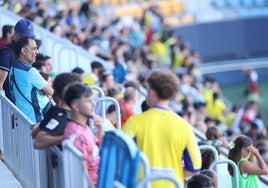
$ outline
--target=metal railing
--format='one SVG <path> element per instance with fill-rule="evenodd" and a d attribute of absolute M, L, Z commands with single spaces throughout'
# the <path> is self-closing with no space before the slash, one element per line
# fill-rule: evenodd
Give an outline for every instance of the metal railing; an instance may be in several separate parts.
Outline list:
<path fill-rule="evenodd" d="M 93 86 L 89 86 L 93 91 L 97 91 L 97 95 L 98 94 L 96 97 L 96 98 L 101 97 L 105 97 L 105 93 L 104 93 L 103 89 L 97 86 L 91 85 Z M 106 113 L 105 102 L 103 101 L 101 104 L 101 115 L 104 119 L 106 115 Z"/>
<path fill-rule="evenodd" d="M 80 188 L 87 188 L 91 187 L 91 185 L 88 174 L 83 164 L 84 158 L 82 154 L 73 144 L 75 137 L 74 135 L 68 139 L 63 141 L 62 145 L 63 147 L 63 158 L 65 183 L 65 188 L 75 188 L 79 187 Z"/>
<path fill-rule="evenodd" d="M 239 184 L 238 173 L 238 168 L 236 164 L 232 161 L 228 159 L 224 159 L 226 160 L 217 160 L 212 163 L 209 168 L 209 170 L 213 170 L 213 167 L 214 169 L 216 165 L 224 163 L 227 163 L 231 165 L 233 169 L 234 173 L 234 182 L 235 188 L 239 188 Z M 220 176 L 219 172 L 218 175 L 217 173 L 218 177 L 220 177 L 219 174 Z"/>
<path fill-rule="evenodd" d="M 33 140 L 30 135 L 31 135 L 31 128 L 32 122 L 12 103 L 4 96 L 0 94 L 1 108 L 1 119 L 0 119 L 2 130 L 1 140 L 3 144 L 2 148 L 4 160 L 3 161 L 9 168 L 24 187 L 31 188 L 47 188 L 47 181 L 46 150 L 35 150 L 33 146 Z"/>
<path fill-rule="evenodd" d="M 212 152 L 214 157 L 214 161 L 217 161 L 219 158 L 217 150 L 215 149 L 216 148 L 210 145 L 200 145 L 199 148 L 201 150 L 208 150 Z M 217 171 L 217 167 L 215 167 L 216 173 Z"/>
<path fill-rule="evenodd" d="M 53 146 L 47 149 L 47 158 L 48 164 L 47 162 L 48 170 L 48 182 L 49 188 L 61 188 L 65 187 L 65 182 L 63 170 L 63 156 L 62 152 L 59 148 L 58 146 Z"/>
<path fill-rule="evenodd" d="M 101 97 L 96 99 L 96 103 L 101 102 L 108 102 L 108 101 L 113 103 L 115 105 L 116 113 L 116 128 L 120 130 L 121 130 L 121 119 L 120 106 L 117 100 L 111 97 Z M 103 116 L 101 117 L 105 118 L 105 116 Z"/>
<path fill-rule="evenodd" d="M 174 184 L 176 188 L 180 188 L 182 187 L 177 178 L 173 175 L 162 174 L 160 175 L 150 175 L 145 177 L 140 181 L 138 183 L 136 187 L 137 188 L 141 188 L 149 182 L 159 180 L 168 180 L 172 182 Z"/>

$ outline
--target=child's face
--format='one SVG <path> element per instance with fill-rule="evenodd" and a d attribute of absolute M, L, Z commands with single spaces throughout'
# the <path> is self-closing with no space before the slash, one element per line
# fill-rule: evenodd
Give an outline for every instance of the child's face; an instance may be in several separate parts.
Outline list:
<path fill-rule="evenodd" d="M 79 102 L 79 110 L 80 114 L 81 114 L 88 118 L 91 118 L 95 112 L 95 108 L 96 104 L 94 100 L 94 96 L 93 95 L 89 97 L 83 96 L 82 96 L 80 101 Z"/>
<path fill-rule="evenodd" d="M 247 147 L 243 147 L 242 152 L 242 157 L 248 159 L 249 159 L 249 158 L 251 154 L 250 150 L 249 152 L 249 147 L 253 145 L 251 145 Z"/>

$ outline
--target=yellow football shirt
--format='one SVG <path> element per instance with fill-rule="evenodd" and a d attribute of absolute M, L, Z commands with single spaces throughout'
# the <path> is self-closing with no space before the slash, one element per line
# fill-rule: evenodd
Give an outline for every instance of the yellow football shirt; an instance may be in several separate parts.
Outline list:
<path fill-rule="evenodd" d="M 138 146 L 145 154 L 148 158 L 152 167 L 151 172 L 156 173 L 175 174 L 183 186 L 184 182 L 184 168 L 191 172 L 196 172 L 200 170 L 201 166 L 201 156 L 194 133 L 191 126 L 184 120 L 172 111 L 155 108 L 151 108 L 143 113 L 130 117 L 123 127 L 123 131 L 135 139 Z M 152 185 L 153 188 L 173 187 L 172 183 L 165 181 L 155 181 Z"/>

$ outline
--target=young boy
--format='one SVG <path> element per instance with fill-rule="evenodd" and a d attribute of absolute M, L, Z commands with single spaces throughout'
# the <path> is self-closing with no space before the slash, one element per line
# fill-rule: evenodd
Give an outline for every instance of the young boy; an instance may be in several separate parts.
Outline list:
<path fill-rule="evenodd" d="M 93 93 L 91 89 L 87 86 L 80 83 L 74 83 L 69 85 L 65 88 L 64 95 L 64 99 L 66 103 L 71 109 L 71 120 L 68 122 L 64 131 L 63 140 L 68 139 L 71 135 L 75 135 L 75 139 L 74 143 L 75 147 L 81 151 L 84 157 L 85 161 L 85 166 L 88 172 L 90 178 L 95 186 L 97 184 L 99 164 L 100 159 L 99 154 L 99 150 L 98 146 L 101 144 L 103 135 L 102 124 L 102 119 L 95 115 L 95 107 L 96 105 L 93 97 Z M 96 137 L 93 133 L 87 124 L 90 117 L 94 120 L 94 124 L 98 131 Z"/>

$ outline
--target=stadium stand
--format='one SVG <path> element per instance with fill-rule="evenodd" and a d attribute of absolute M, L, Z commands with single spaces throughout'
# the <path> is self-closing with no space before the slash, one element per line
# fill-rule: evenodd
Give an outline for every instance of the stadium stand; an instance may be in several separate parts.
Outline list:
<path fill-rule="evenodd" d="M 143 12 L 144 10 L 138 5 L 132 4 L 134 5 L 127 5 L 118 7 L 114 9 L 114 14 L 115 18 L 120 18 L 124 16 L 131 16 L 135 18 L 139 18 L 138 19 L 142 18 Z"/>
<path fill-rule="evenodd" d="M 263 0 L 213 0 L 212 3 L 217 9 L 232 9 L 249 8 L 260 8 L 268 5 L 267 1 Z"/>
<path fill-rule="evenodd" d="M 224 0 L 214 0 L 212 3 L 216 8 L 221 10 L 227 8 L 227 2 Z"/>
<path fill-rule="evenodd" d="M 55 69 L 59 72 L 64 71 L 68 71 L 75 66 L 83 66 L 84 70 L 89 70 L 88 63 L 84 63 L 81 61 L 92 61 L 92 59 L 103 61 L 103 64 L 107 66 L 107 62 L 94 55 L 89 55 L 86 50 L 93 50 L 91 49 L 87 49 L 85 50 L 74 45 L 75 41 L 69 38 L 70 41 L 66 42 L 66 40 L 60 40 L 56 37 L 50 33 L 49 34 L 43 29 L 36 26 L 37 30 L 37 36 L 43 39 L 45 38 L 49 41 L 51 37 L 54 41 L 49 43 L 45 40 L 40 49 L 43 50 L 49 54 L 52 54 L 54 60 L 57 60 L 57 63 L 55 63 Z M 194 65 L 195 63 L 191 64 L 191 62 L 195 62 L 198 66 L 200 62 L 201 64 L 199 57 L 198 59 L 198 54 L 190 53 L 190 49 L 187 45 L 187 41 L 184 41 L 174 48 L 180 49 L 179 53 L 174 55 L 179 65 L 181 59 L 183 59 L 184 66 L 180 66 L 176 67 L 178 72 L 179 76 L 183 76 L 179 74 L 186 70 L 185 69 L 195 76 L 196 79 L 201 79 L 201 77 L 198 73 L 199 69 L 194 69 L 194 71 L 189 71 L 192 69 L 187 69 Z M 28 127 L 30 126 L 30 122 L 27 121 L 27 117 L 23 117 L 15 107 L 8 103 L 7 104 L 4 97 L 0 96 L 1 102 L 2 114 L 2 120 L 1 118 L 2 125 L 4 124 L 8 125 L 12 125 L 13 131 L 16 129 L 21 131 L 20 127 L 17 122 L 22 122 Z M 193 23 L 196 21 L 196 17 L 192 14 L 183 14 L 187 12 L 185 7 L 186 3 L 184 3 L 177 7 L 177 10 L 170 8 L 165 8 L 162 10 L 166 11 L 166 15 L 179 13 L 178 21 L 176 17 L 173 21 L 165 21 L 175 26 L 185 24 Z M 19 164 L 15 164 L 16 161 L 13 161 L 11 155 L 6 155 L 6 164 L 10 163 L 11 168 L 14 167 L 14 171 L 19 174 L 15 174 L 20 177 L 22 182 L 25 181 L 24 184 L 30 185 L 26 187 L 43 187 L 37 182 L 30 182 L 31 177 L 25 177 L 19 168 Z M 190 85 L 186 78 L 184 87 L 181 88 L 185 93 L 181 96 L 177 97 L 184 100 L 179 100 L 179 104 L 183 105 L 183 109 L 193 109 L 195 105 L 191 102 L 191 98 L 187 96 L 188 92 L 197 91 L 192 88 L 188 89 Z M 40 167 L 42 172 L 44 167 L 36 158 L 44 158 L 44 156 L 40 157 L 41 153 L 34 151 L 27 147 L 31 153 L 31 158 L 36 162 L 34 168 L 35 172 L 39 170 Z M 124 15 L 130 13 L 138 18 L 142 18 L 143 12 L 142 10 L 131 12 L 128 8 L 128 11 L 124 10 L 123 12 L 115 14 L 117 18 L 120 18 Z M 138 6 L 130 2 L 113 1 L 108 3 L 118 3 L 116 8 L 124 7 L 127 3 L 126 7 L 129 5 Z M 187 113 L 183 114 L 183 117 L 187 119 L 187 117 L 190 123 L 191 119 L 191 115 L 197 114 L 201 114 L 202 110 L 198 109 L 201 111 L 196 111 L 193 113 L 188 113 L 192 111 L 187 111 Z M 213 86 L 213 89 L 220 90 L 217 86 L 216 80 L 208 80 L 206 87 Z M 13 23 L 19 17 L 13 16 L 9 16 L 9 12 L 7 16 L 1 16 L 1 24 L 4 23 L 3 19 L 9 19 L 14 18 Z M 114 36 L 120 35 L 122 39 L 127 39 L 124 35 L 124 31 L 121 25 L 117 27 L 122 30 Z M 164 44 L 172 46 L 174 45 L 174 41 L 172 41 L 172 38 L 167 38 L 171 40 L 164 40 Z M 163 57 L 158 56 L 158 54 L 149 54 L 153 60 L 157 59 L 161 59 Z M 195 126 L 195 128 L 198 128 L 200 124 L 205 122 L 201 121 L 197 123 L 193 123 Z M 19 150 L 19 154 L 23 161 L 25 156 L 23 156 L 23 152 Z M 230 178 L 226 170 L 219 171 L 226 173 L 229 179 L 225 181 L 231 182 L 229 180 Z M 99 20 L 92 21 L 95 25 L 101 24 L 101 22 L 98 22 Z M 5 14 L 7 11 L 1 9 L 1 14 Z M 62 46 L 56 48 L 57 44 L 62 42 Z M 201 83 L 197 83 L 200 84 L 195 87 L 202 89 Z M 89 43 L 88 48 L 96 44 L 94 43 Z M 85 58 L 80 58 L 81 54 L 86 54 L 84 53 L 88 54 L 83 57 Z M 206 142 L 206 138 L 203 137 L 204 135 L 202 134 L 202 140 Z M 11 113 L 9 114 L 3 109 L 9 109 L 9 108 L 13 109 L 6 111 Z M 97 1 L 99 2 L 98 6 L 102 6 L 101 1 Z M 267 181 L 264 181 L 263 186 L 267 185 Z M 27 144 L 32 142 L 31 140 L 27 140 Z M 46 177 L 38 174 L 38 178 L 41 177 Z M 66 65 L 61 64 L 62 61 L 66 63 Z M 7 148 L 5 148 L 4 153 L 7 152 Z M 75 28 L 80 32 L 79 27 Z M 68 17 L 72 20 L 71 18 L 75 19 L 75 17 Z M 67 28 L 72 27 L 69 24 Z M 12 150 L 11 151 L 15 153 L 12 146 Z M 187 56 L 187 54 L 191 54 L 191 56 Z M 152 64 L 151 66 L 150 68 L 154 68 Z M 24 144 L 24 140 L 20 142 Z M 176 4 L 177 3 L 182 1 L 176 1 Z M 75 62 L 75 65 L 70 63 Z M 12 131 L 8 129 L 7 132 Z M 0 137 L 2 136 L 0 130 Z M 136 12 L 139 12 L 137 16 L 136 13 Z M 27 135 L 29 130 L 26 131 Z M 175 2 L 174 0 L 172 0 L 171 2 Z M 165 46 L 162 43 L 161 46 Z M 58 51 L 54 50 L 56 49 L 58 48 Z M 148 67 L 142 67 L 143 69 Z M 16 147 L 18 144 L 16 141 Z M 30 175 L 33 172 L 29 172 Z M 225 186 L 226 188 L 226 184 L 222 184 Z M 17 115 L 19 117 L 17 120 Z M 29 168 L 25 167 L 27 170 Z M 47 182 L 42 182 L 45 184 Z M 113 10 L 115 10 L 114 8 L 113 6 Z M 166 19 L 164 16 L 164 20 Z M 95 33 L 91 33 L 92 35 Z M 177 42 L 179 43 L 179 39 Z M 160 28 L 155 28 L 158 29 Z M 121 46 L 116 46 L 119 47 Z M 109 61 L 109 56 L 108 59 Z M 16 140 L 19 141 L 21 140 Z"/>

